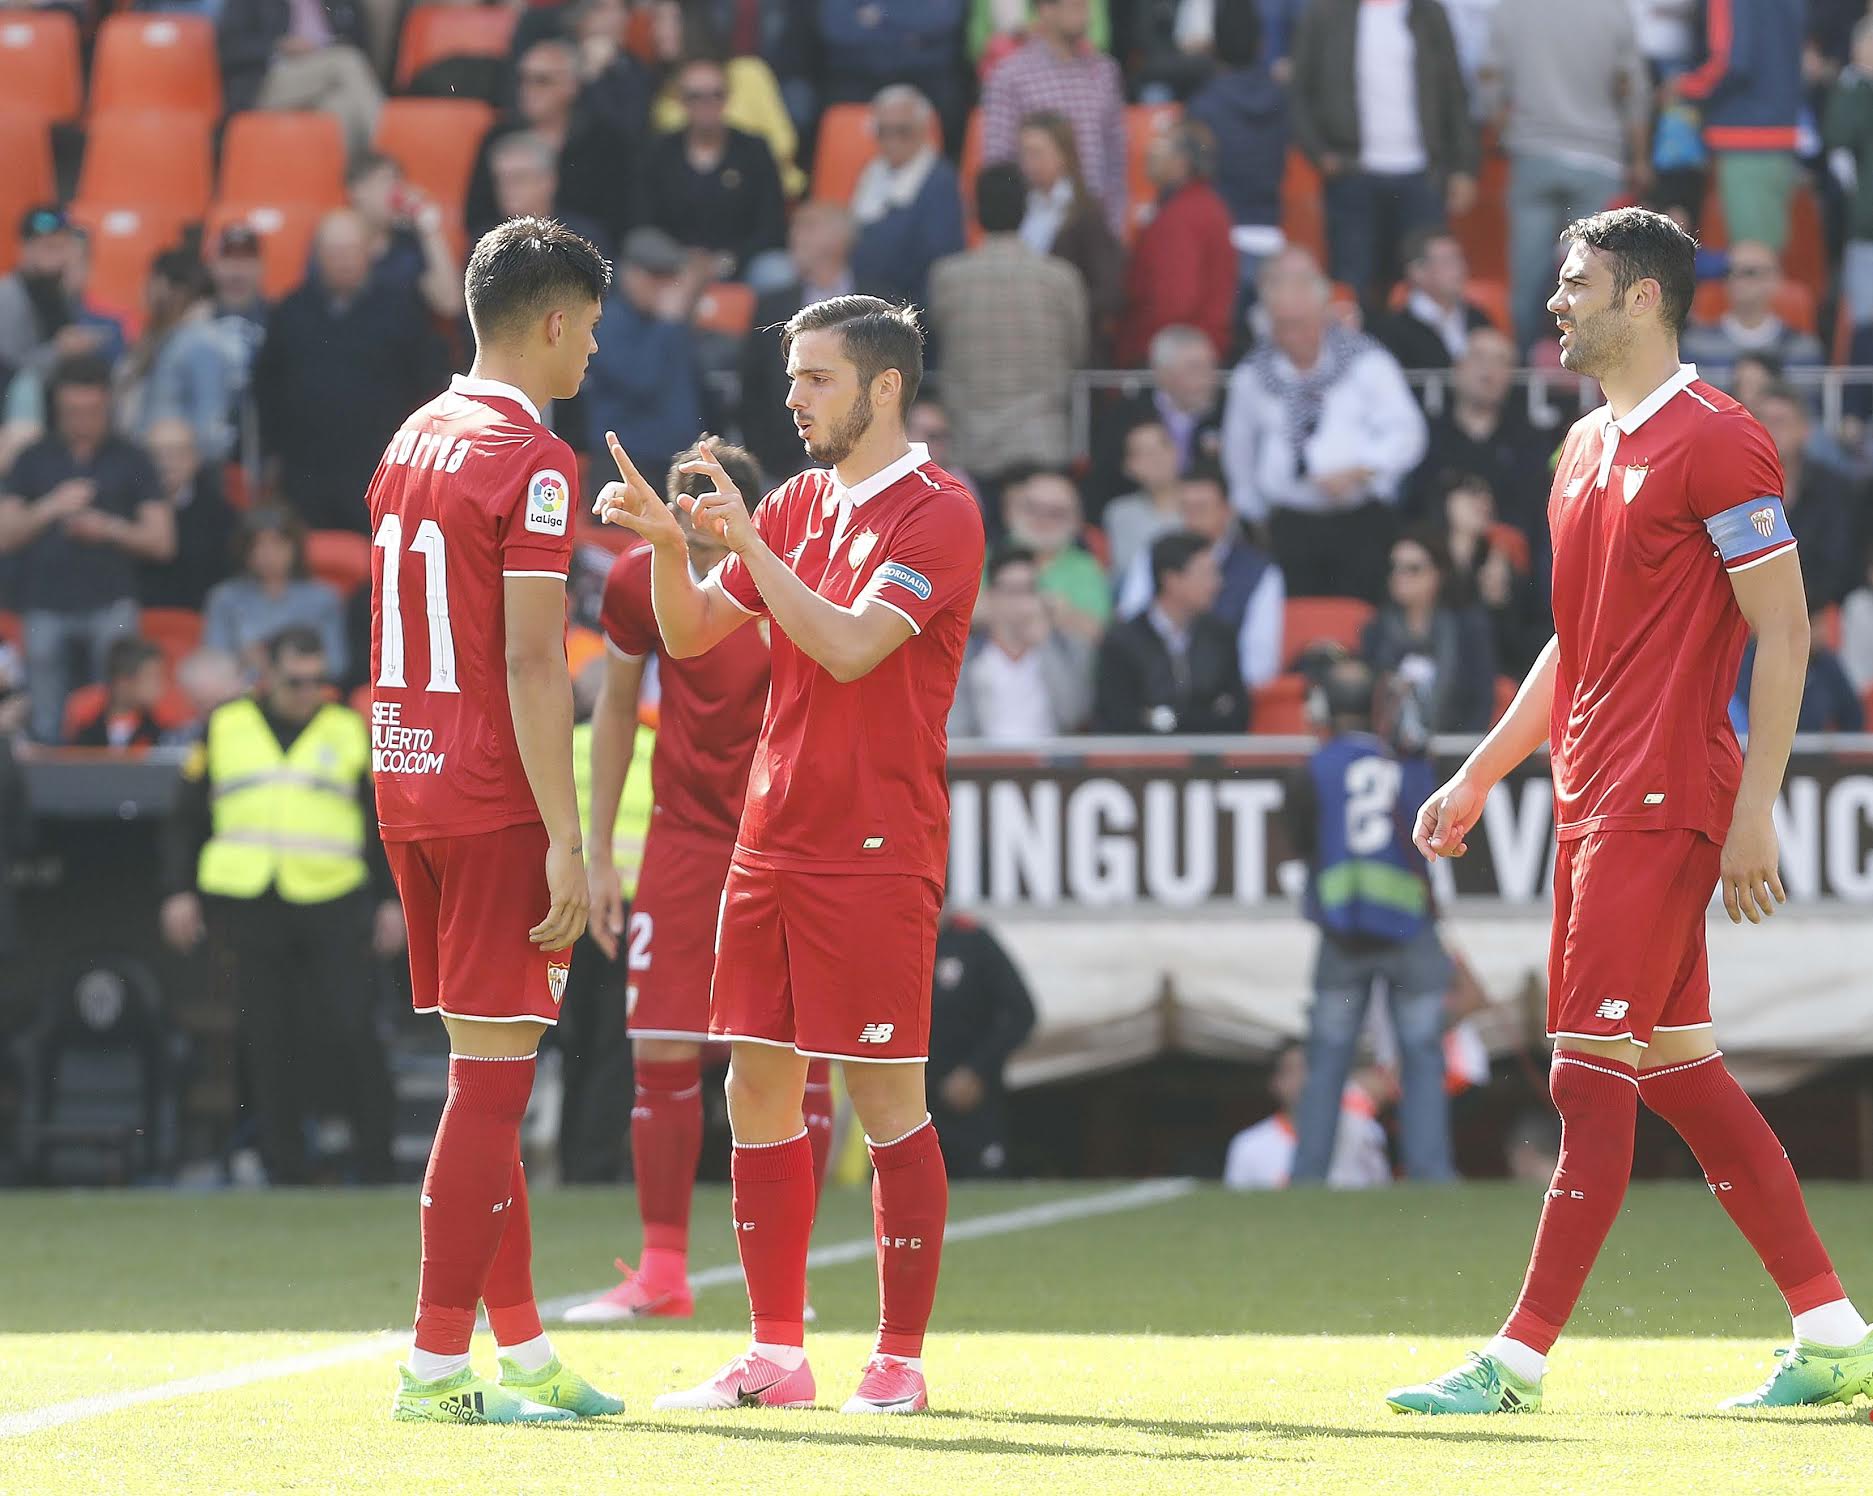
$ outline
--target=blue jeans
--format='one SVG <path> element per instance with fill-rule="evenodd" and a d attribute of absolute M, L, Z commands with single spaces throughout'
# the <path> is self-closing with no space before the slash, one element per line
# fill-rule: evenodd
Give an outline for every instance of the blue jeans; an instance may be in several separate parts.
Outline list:
<path fill-rule="evenodd" d="M 1350 170 L 1324 180 L 1325 223 L 1328 246 L 1328 272 L 1332 280 L 1351 286 L 1368 310 L 1383 309 L 1383 299 L 1402 271 L 1402 245 L 1413 230 L 1441 225 L 1445 219 L 1442 198 L 1427 172 L 1380 174 Z"/>
<path fill-rule="evenodd" d="M 45 744 L 61 742 L 64 705 L 69 694 L 79 686 L 104 678 L 105 658 L 111 644 L 118 637 L 136 632 L 140 615 L 134 599 L 124 599 L 98 611 L 74 613 L 35 610 L 24 613 L 23 626 L 32 737 Z M 82 652 L 83 662 L 74 670 L 75 654 Z"/>
<path fill-rule="evenodd" d="M 1552 320 L 1544 308 L 1557 286 L 1558 240 L 1569 223 L 1602 209 L 1621 189 L 1621 173 L 1613 167 L 1596 167 L 1533 153 L 1520 153 L 1512 157 L 1509 190 L 1511 298 L 1518 346 L 1524 351 L 1539 337 L 1552 334 Z"/>
<path fill-rule="evenodd" d="M 1452 979 L 1452 965 L 1433 928 L 1429 926 L 1403 944 L 1357 955 L 1347 954 L 1323 937 L 1315 965 L 1315 996 L 1307 1042 L 1308 1075 L 1297 1111 L 1297 1150 L 1291 1177 L 1296 1184 L 1325 1182 L 1337 1137 L 1342 1097 L 1373 991 L 1383 981 L 1399 1046 L 1402 1096 L 1400 1108 L 1402 1153 L 1406 1173 L 1413 1182 L 1447 1182 L 1456 1178 L 1451 1148 L 1443 1050 L 1444 1000 Z"/>

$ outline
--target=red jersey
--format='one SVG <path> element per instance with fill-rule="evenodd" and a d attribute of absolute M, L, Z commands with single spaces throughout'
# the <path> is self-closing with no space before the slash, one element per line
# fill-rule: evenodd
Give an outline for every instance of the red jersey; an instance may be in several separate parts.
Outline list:
<path fill-rule="evenodd" d="M 1559 652 L 1550 728 L 1558 836 L 1567 841 L 1597 830 L 1694 829 L 1721 843 L 1728 830 L 1743 759 L 1727 713 L 1748 631 L 1727 574 L 1765 561 L 1795 545 L 1781 503 L 1782 475 L 1774 444 L 1749 412 L 1685 366 L 1618 423 L 1604 407 L 1575 423 L 1562 447 L 1548 510 L 1553 543 L 1553 604 Z"/>
<path fill-rule="evenodd" d="M 757 867 L 825 872 L 908 873 L 943 882 L 948 844 L 947 726 L 983 565 L 985 533 L 976 500 L 957 480 L 931 463 L 922 444 L 850 491 L 828 470 L 808 470 L 765 498 L 753 519 L 765 543 L 820 595 L 842 606 L 875 602 L 903 616 L 915 634 L 864 677 L 842 685 L 776 627 L 772 632 L 772 682 L 737 842 L 737 858 Z M 765 611 L 759 592 L 739 557 L 730 555 L 707 581 L 751 614 Z"/>
<path fill-rule="evenodd" d="M 371 653 L 373 762 L 380 824 L 387 842 L 464 836 L 540 820 L 516 745 L 507 689 L 504 576 L 566 576 L 571 554 L 570 514 L 577 472 L 572 449 L 542 425 L 528 397 L 506 384 L 457 376 L 448 391 L 414 413 L 391 441 L 367 492 L 374 537 Z"/>
<path fill-rule="evenodd" d="M 766 706 L 771 656 L 760 629 L 743 627 L 703 655 L 678 660 L 665 654 L 659 659 L 660 717 L 652 763 L 655 823 L 733 841 L 739 825 L 753 756 Z M 626 655 L 641 658 L 662 644 L 650 597 L 652 548 L 643 544 L 620 555 L 611 566 L 603 593 L 601 624 L 609 643 Z"/>

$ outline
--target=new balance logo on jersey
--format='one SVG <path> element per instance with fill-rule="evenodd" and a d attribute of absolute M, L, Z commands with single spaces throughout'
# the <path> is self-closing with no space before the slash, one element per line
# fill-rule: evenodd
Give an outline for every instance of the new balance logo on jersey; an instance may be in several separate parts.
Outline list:
<path fill-rule="evenodd" d="M 491 1213 L 500 1213 L 504 1210 L 511 1208 L 513 1201 L 511 1196 L 504 1201 L 495 1203 L 492 1207 Z"/>
<path fill-rule="evenodd" d="M 891 1041 L 896 1027 L 892 1023 L 874 1023 L 864 1026 L 858 1037 L 858 1042 L 866 1044 L 885 1044 Z"/>
<path fill-rule="evenodd" d="M 739 1232 L 748 1232 L 755 1229 L 754 1223 L 748 1222 L 742 1222 L 737 1220 L 732 1222 L 733 1228 Z"/>
<path fill-rule="evenodd" d="M 1619 1021 L 1625 1017 L 1631 1004 L 1626 1000 L 1608 999 L 1602 1001 L 1596 1010 L 1596 1016 L 1611 1021 Z"/>

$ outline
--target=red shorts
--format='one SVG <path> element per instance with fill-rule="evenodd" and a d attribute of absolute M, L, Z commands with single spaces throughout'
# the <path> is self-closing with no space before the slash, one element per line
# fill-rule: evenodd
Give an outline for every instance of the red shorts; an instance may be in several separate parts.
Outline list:
<path fill-rule="evenodd" d="M 1645 1047 L 1655 1032 L 1708 1027 L 1711 1022 L 1705 915 L 1718 879 L 1721 849 L 1697 830 L 1677 830 L 1597 832 L 1559 845 L 1554 878 L 1554 910 L 1549 963 L 1548 1032 L 1551 1037 L 1602 1040 L 1628 1038 Z"/>
<path fill-rule="evenodd" d="M 715 939 L 725 883 L 733 853 L 733 840 L 652 825 L 627 928 L 627 1031 L 634 1038 L 705 1041 L 709 1036 L 710 989 L 715 960 Z"/>
<path fill-rule="evenodd" d="M 542 824 L 534 822 L 461 837 L 385 843 L 385 851 L 400 894 L 407 928 L 414 1011 L 490 1021 L 557 1023 L 569 970 L 570 950 L 547 951 L 533 944 L 527 935 L 552 906 L 543 868 L 549 839 Z"/>
<path fill-rule="evenodd" d="M 723 895 L 711 1005 L 711 1036 L 792 1048 L 803 1055 L 864 1061 L 918 1062 L 927 1059 L 935 946 L 942 894 L 934 882 L 913 874 L 829 874 L 751 867 L 738 858 L 732 862 Z"/>

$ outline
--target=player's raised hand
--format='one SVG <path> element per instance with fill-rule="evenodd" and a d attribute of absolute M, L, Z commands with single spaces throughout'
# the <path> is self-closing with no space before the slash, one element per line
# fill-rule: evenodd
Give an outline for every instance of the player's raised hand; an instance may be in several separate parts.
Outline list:
<path fill-rule="evenodd" d="M 1437 790 L 1420 808 L 1413 830 L 1413 843 L 1426 858 L 1461 857 L 1467 850 L 1466 834 L 1480 816 L 1486 792 L 1460 772 Z"/>
<path fill-rule="evenodd" d="M 698 443 L 699 457 L 680 465 L 678 470 L 685 474 L 703 474 L 711 480 L 712 491 L 693 498 L 682 496 L 677 501 L 690 516 L 699 533 L 739 554 L 758 538 L 743 496 L 738 487 L 714 455 L 713 438 L 705 437 Z"/>
<path fill-rule="evenodd" d="M 1772 814 L 1745 814 L 1739 807 L 1721 852 L 1720 880 L 1725 908 L 1732 922 L 1739 924 L 1746 918 L 1754 924 L 1774 915 L 1776 904 L 1786 902 L 1786 893 L 1778 872 L 1779 852 Z"/>
<path fill-rule="evenodd" d="M 586 928 L 589 903 L 587 880 L 583 857 L 580 849 L 552 842 L 546 855 L 545 870 L 551 903 L 547 916 L 528 933 L 532 943 L 548 950 L 564 949 L 574 944 Z"/>
<path fill-rule="evenodd" d="M 589 933 L 608 959 L 616 960 L 625 922 L 621 882 L 615 863 L 604 849 L 600 847 L 588 863 Z"/>
<path fill-rule="evenodd" d="M 672 510 L 638 472 L 613 431 L 606 433 L 607 444 L 620 474 L 620 480 L 604 485 L 594 504 L 594 514 L 604 522 L 627 528 L 656 544 L 683 544 L 684 540 L 681 526 Z"/>

